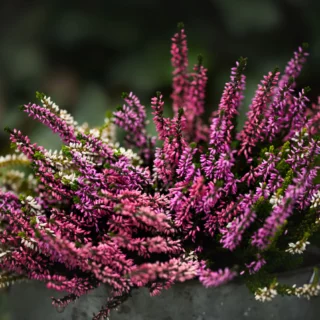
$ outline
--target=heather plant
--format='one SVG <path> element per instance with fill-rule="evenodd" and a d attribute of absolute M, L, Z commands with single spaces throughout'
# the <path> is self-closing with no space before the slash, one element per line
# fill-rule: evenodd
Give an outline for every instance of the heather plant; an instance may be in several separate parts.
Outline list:
<path fill-rule="evenodd" d="M 1 175 L 0 208 L 1 219 L 0 248 L 1 286 L 28 279 L 43 281 L 48 287 L 69 294 L 62 299 L 53 299 L 53 305 L 60 309 L 81 296 L 103 284 L 107 284 L 112 290 L 107 302 L 93 319 L 108 318 L 111 310 L 116 308 L 129 297 L 132 290 L 141 287 L 148 287 L 152 296 L 178 282 L 196 278 L 206 287 L 221 285 L 237 277 L 243 278 L 258 301 L 268 301 L 278 294 L 310 298 L 318 294 L 320 288 L 316 268 L 312 281 L 300 287 L 280 284 L 275 273 L 300 266 L 304 252 L 320 228 L 320 184 L 319 179 L 320 147 L 320 104 L 310 104 L 308 97 L 309 88 L 296 91 L 296 80 L 308 55 L 306 44 L 299 48 L 281 75 L 277 68 L 264 76 L 252 100 L 244 127 L 237 133 L 237 114 L 244 97 L 246 58 L 240 58 L 231 70 L 230 82 L 226 83 L 218 109 L 211 114 L 209 125 L 203 121 L 207 75 L 201 56 L 191 72 L 188 68 L 187 42 L 184 28 L 181 24 L 172 40 L 173 90 L 172 94 L 173 118 L 164 117 L 164 98 L 159 91 L 151 100 L 152 114 L 158 137 L 149 136 L 146 127 L 147 110 L 133 93 L 123 93 L 124 103 L 112 115 L 108 115 L 100 128 L 91 128 L 86 124 L 79 125 L 66 111 L 61 109 L 46 95 L 37 92 L 38 104 L 30 103 L 20 108 L 30 117 L 41 122 L 59 135 L 63 144 L 61 150 L 50 151 L 34 143 L 18 129 L 6 129 L 16 153 L 0 158 Z M 120 127 L 125 134 L 123 144 L 116 141 L 115 127 Z"/>

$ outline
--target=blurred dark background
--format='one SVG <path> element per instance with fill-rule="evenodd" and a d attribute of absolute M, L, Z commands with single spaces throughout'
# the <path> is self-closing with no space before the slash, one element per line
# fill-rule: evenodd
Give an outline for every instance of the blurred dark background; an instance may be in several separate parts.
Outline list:
<path fill-rule="evenodd" d="M 241 115 L 243 117 L 257 84 L 265 73 L 277 66 L 283 69 L 295 49 L 304 41 L 310 44 L 310 57 L 298 82 L 298 87 L 311 86 L 310 97 L 315 100 L 320 90 L 318 75 L 320 68 L 320 1 L 314 0 L 158 0 L 96 0 L 86 1 L 38 0 L 34 1 L 16 0 L 2 0 L 0 4 L 0 128 L 7 126 L 20 128 L 34 140 L 48 147 L 55 147 L 58 141 L 46 128 L 28 118 L 18 109 L 19 105 L 35 100 L 35 91 L 42 91 L 53 98 L 57 104 L 71 112 L 80 123 L 85 121 L 92 125 L 101 124 L 106 111 L 114 109 L 121 101 L 120 96 L 123 91 L 134 91 L 149 109 L 150 98 L 159 90 L 165 93 L 168 110 L 170 106 L 169 96 L 171 89 L 170 41 L 178 21 L 184 21 L 187 30 L 191 66 L 195 61 L 200 52 L 204 57 L 204 63 L 209 69 L 207 107 L 209 111 L 217 107 L 224 84 L 228 80 L 230 69 L 239 56 L 248 56 L 246 102 Z M 6 152 L 9 146 L 7 134 L 0 130 L 1 151 Z"/>
<path fill-rule="evenodd" d="M 177 22 L 184 21 L 188 35 L 190 59 L 192 65 L 200 52 L 204 57 L 204 63 L 209 69 L 207 106 L 209 111 L 217 106 L 224 84 L 228 79 L 230 69 L 239 56 L 248 56 L 246 106 L 250 101 L 254 91 L 263 74 L 277 66 L 283 68 L 293 51 L 303 42 L 309 42 L 311 56 L 298 82 L 301 87 L 308 85 L 312 87 L 311 98 L 316 99 L 320 84 L 317 80 L 320 62 L 320 22 L 319 18 L 320 0 L 186 0 L 162 0 L 84 1 L 40 0 L 34 1 L 9 0 L 0 2 L 0 126 L 20 127 L 34 139 L 48 147 L 57 145 L 57 140 L 42 126 L 28 119 L 16 106 L 35 100 L 34 95 L 36 90 L 44 92 L 52 97 L 57 104 L 73 113 L 80 123 L 86 121 L 93 125 L 100 124 L 106 109 L 113 110 L 121 101 L 120 96 L 123 91 L 134 91 L 147 106 L 155 91 L 161 90 L 168 99 L 171 88 L 170 39 L 176 29 Z M 0 136 L 2 149 L 8 148 L 7 135 L 1 131 Z M 168 100 L 167 108 L 171 107 Z"/>

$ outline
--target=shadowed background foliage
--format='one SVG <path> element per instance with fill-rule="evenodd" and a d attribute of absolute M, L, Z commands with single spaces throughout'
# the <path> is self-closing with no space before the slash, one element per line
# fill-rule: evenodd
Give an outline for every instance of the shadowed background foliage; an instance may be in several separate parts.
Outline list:
<path fill-rule="evenodd" d="M 224 84 L 228 80 L 230 69 L 239 56 L 248 56 L 246 100 L 241 114 L 242 119 L 258 83 L 264 74 L 278 66 L 282 69 L 294 50 L 304 41 L 310 44 L 310 57 L 298 82 L 298 87 L 311 86 L 310 96 L 314 101 L 320 91 L 318 73 L 320 69 L 320 0 L 187 0 L 183 1 L 173 0 L 100 0 L 83 1 L 41 0 L 30 1 L 18 0 L 0 1 L 0 126 L 18 127 L 30 135 L 33 140 L 53 149 L 59 142 L 46 128 L 29 119 L 19 111 L 18 106 L 33 100 L 35 91 L 42 91 L 51 96 L 56 103 L 71 112 L 80 123 L 86 121 L 93 125 L 102 123 L 105 112 L 114 109 L 121 101 L 121 91 L 134 91 L 150 111 L 150 99 L 157 90 L 162 91 L 166 98 L 166 109 L 170 112 L 171 71 L 170 58 L 170 39 L 176 29 L 177 22 L 184 21 L 188 35 L 190 63 L 195 63 L 199 52 L 204 56 L 204 65 L 209 68 L 207 104 L 208 113 L 217 107 Z M 8 151 L 9 146 L 7 134 L 0 130 L 1 152 Z"/>

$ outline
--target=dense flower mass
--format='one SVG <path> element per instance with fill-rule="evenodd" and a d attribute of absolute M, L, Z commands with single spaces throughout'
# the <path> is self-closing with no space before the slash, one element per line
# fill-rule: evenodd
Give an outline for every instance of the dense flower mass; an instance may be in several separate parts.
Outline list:
<path fill-rule="evenodd" d="M 17 129 L 8 129 L 12 146 L 17 153 L 0 158 L 0 241 L 0 287 L 25 279 L 44 281 L 48 288 L 69 293 L 64 298 L 52 300 L 55 306 L 62 308 L 79 297 L 103 284 L 109 285 L 113 291 L 104 306 L 93 319 L 108 318 L 111 310 L 117 308 L 130 294 L 133 289 L 144 286 L 154 295 L 178 282 L 196 278 L 207 287 L 220 285 L 238 276 L 245 279 L 258 300 L 269 301 L 278 293 L 311 297 L 319 292 L 318 278 L 301 288 L 289 287 L 275 281 L 273 273 L 284 268 L 283 261 L 288 262 L 290 268 L 301 263 L 301 255 L 312 241 L 312 236 L 320 229 L 320 184 L 319 180 L 320 156 L 320 105 L 309 103 L 308 88 L 296 91 L 296 81 L 308 54 L 305 46 L 298 49 L 282 74 L 277 68 L 264 76 L 254 96 L 243 129 L 237 130 L 237 116 L 244 96 L 246 59 L 241 57 L 231 70 L 230 82 L 226 83 L 218 109 L 212 113 L 209 124 L 203 123 L 207 71 L 200 56 L 192 71 L 188 71 L 187 39 L 182 24 L 172 40 L 173 90 L 173 118 L 164 117 L 164 97 L 158 92 L 151 100 L 152 114 L 158 137 L 149 136 L 146 127 L 147 110 L 133 93 L 123 94 L 124 104 L 98 128 L 90 129 L 87 124 L 79 125 L 66 111 L 61 109 L 47 96 L 37 92 L 38 103 L 25 104 L 21 109 L 30 117 L 42 123 L 59 135 L 63 143 L 62 150 L 51 151 L 37 145 Z M 116 125 L 125 132 L 124 144 L 116 143 L 115 132 Z"/>

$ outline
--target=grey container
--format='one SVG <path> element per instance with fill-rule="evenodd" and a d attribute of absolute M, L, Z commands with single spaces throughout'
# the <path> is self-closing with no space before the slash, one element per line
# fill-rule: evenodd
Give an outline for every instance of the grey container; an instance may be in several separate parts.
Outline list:
<path fill-rule="evenodd" d="M 255 301 L 254 297 L 248 290 L 245 285 L 238 281 L 229 283 L 218 288 L 204 288 L 198 281 L 189 281 L 185 283 L 177 284 L 157 297 L 150 297 L 146 289 L 134 290 L 131 297 L 119 309 L 111 314 L 111 320 L 237 320 L 242 319 L 251 320 L 267 320 L 271 319 L 280 320 L 320 320 L 320 297 L 315 297 L 309 301 L 301 298 L 291 297 L 277 297 L 271 302 L 262 303 Z M 61 313 L 51 306 L 51 296 L 57 297 L 62 295 L 46 288 L 44 284 L 35 282 L 27 282 L 14 285 L 10 290 L 7 298 L 10 315 L 10 320 L 90 320 L 93 313 L 98 311 L 105 302 L 108 296 L 108 289 L 103 286 L 87 295 L 82 297 L 70 305 Z M 309 281 L 312 274 L 312 268 L 306 268 L 279 275 L 279 281 L 290 284 L 301 285 Z"/>

